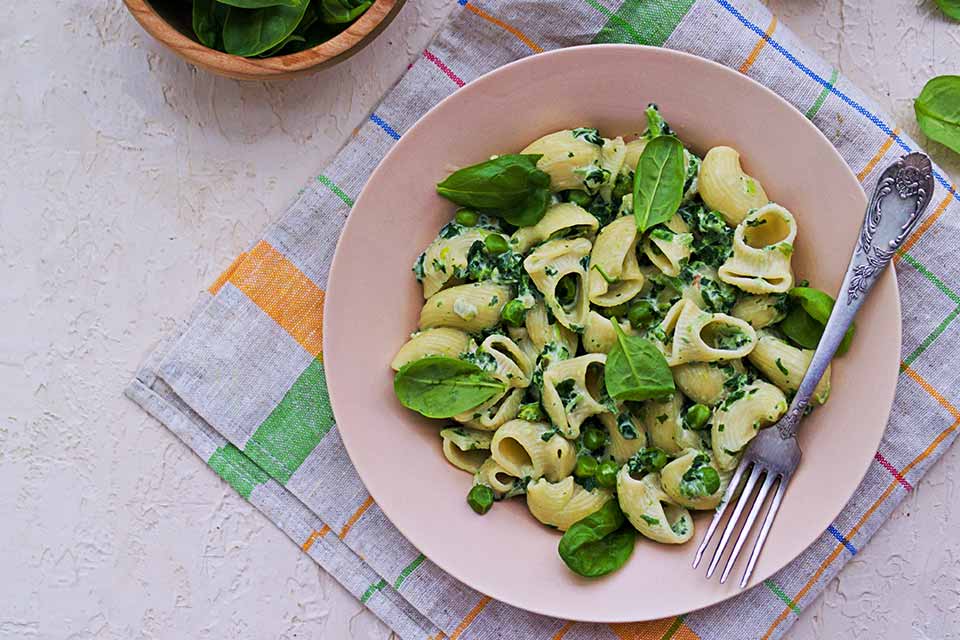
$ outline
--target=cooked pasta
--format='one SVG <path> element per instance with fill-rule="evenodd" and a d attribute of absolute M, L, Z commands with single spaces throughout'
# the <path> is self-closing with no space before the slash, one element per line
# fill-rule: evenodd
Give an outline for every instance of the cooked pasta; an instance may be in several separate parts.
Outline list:
<path fill-rule="evenodd" d="M 474 475 L 468 503 L 479 514 L 495 502 L 523 495 L 534 519 L 564 532 L 585 518 L 621 511 L 629 526 L 650 540 L 681 545 L 695 534 L 691 511 L 717 508 L 744 450 L 757 433 L 782 418 L 814 355 L 791 335 L 791 318 L 802 312 L 791 259 L 799 225 L 791 212 L 770 199 L 760 182 L 744 172 L 737 150 L 727 147 L 710 148 L 702 159 L 675 140 L 652 141 L 673 134 L 653 105 L 646 110 L 647 130 L 635 138 L 604 137 L 595 128 L 564 129 L 536 139 L 518 155 L 495 156 L 481 165 L 503 161 L 504 173 L 493 172 L 502 191 L 516 173 L 532 172 L 538 193 L 487 193 L 482 172 L 459 184 L 485 195 L 473 205 L 442 194 L 462 205 L 413 266 L 425 299 L 417 327 L 392 359 L 397 394 L 403 404 L 430 417 L 442 416 L 453 421 L 439 432 L 443 455 L 455 467 Z M 665 145 L 672 149 L 671 208 L 645 219 L 659 204 L 634 213 L 633 187 L 647 150 Z M 815 391 L 815 403 L 826 403 L 831 384 L 829 368 Z M 677 171 L 680 148 L 686 173 Z"/>

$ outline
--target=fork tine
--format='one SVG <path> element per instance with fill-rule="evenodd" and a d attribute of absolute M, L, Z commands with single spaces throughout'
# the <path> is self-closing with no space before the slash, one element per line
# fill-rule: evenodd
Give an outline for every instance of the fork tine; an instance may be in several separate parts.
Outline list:
<path fill-rule="evenodd" d="M 744 508 L 749 500 L 755 485 L 762 471 L 756 464 L 753 467 L 742 492 L 724 530 L 723 534 L 706 573 L 707 579 L 711 578 L 716 568 L 720 561 L 729 540 L 736 528 L 737 523 Z"/>
<path fill-rule="evenodd" d="M 720 584 L 724 583 L 736 562 L 743 546 L 750 534 L 755 520 L 761 508 L 765 502 L 771 487 L 778 476 L 763 468 L 762 472 L 766 473 L 763 483 L 760 487 L 749 513 L 723 571 L 720 578 Z"/>
<path fill-rule="evenodd" d="M 778 509 L 782 501 L 789 478 L 781 475 L 779 484 L 766 515 L 759 534 L 752 551 L 746 568 L 739 584 L 741 589 L 745 586 L 751 576 L 760 553 L 771 528 Z"/>
<path fill-rule="evenodd" d="M 718 507 L 714 517 L 696 553 L 692 567 L 696 570 L 709 544 L 709 543 L 737 489 L 741 479 L 748 465 L 745 464 L 738 467 L 728 486 Z"/>

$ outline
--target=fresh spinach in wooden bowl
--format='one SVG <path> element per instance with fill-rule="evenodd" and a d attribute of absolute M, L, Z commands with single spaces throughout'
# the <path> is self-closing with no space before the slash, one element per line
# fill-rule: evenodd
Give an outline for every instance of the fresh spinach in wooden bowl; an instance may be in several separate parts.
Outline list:
<path fill-rule="evenodd" d="M 150 34 L 191 63 L 219 74 L 241 79 L 263 79 L 289 76 L 329 66 L 352 55 L 382 31 L 400 9 L 405 0 L 124 0 L 131 13 Z"/>

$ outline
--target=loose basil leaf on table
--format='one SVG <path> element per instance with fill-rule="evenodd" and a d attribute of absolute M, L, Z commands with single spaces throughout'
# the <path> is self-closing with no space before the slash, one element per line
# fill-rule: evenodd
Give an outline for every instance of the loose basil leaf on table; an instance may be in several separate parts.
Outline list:
<path fill-rule="evenodd" d="M 615 318 L 610 318 L 616 333 L 617 340 L 607 356 L 604 375 L 605 388 L 609 396 L 617 400 L 643 401 L 672 394 L 676 389 L 671 371 L 664 357 L 657 347 L 647 339 L 637 336 L 629 336 L 624 333 Z"/>
<path fill-rule="evenodd" d="M 564 562 L 573 572 L 585 577 L 599 577 L 610 573 L 620 568 L 627 562 L 634 548 L 637 532 L 627 523 L 615 497 L 605 503 L 599 510 L 575 523 L 564 533 L 559 542 L 558 552 Z"/>
<path fill-rule="evenodd" d="M 633 194 L 633 210 L 638 230 L 642 232 L 671 218 L 677 211 L 681 202 L 686 178 L 686 170 L 683 144 L 673 135 L 659 135 L 651 140 L 644 149 L 638 161 L 634 177 Z"/>
<path fill-rule="evenodd" d="M 308 3 L 304 2 L 297 6 L 273 6 L 255 9 L 242 9 L 232 8 L 228 11 L 223 30 L 223 41 L 225 52 L 246 57 L 259 55 L 281 43 L 294 31 L 304 16 Z"/>
<path fill-rule="evenodd" d="M 339 24 L 352 22 L 369 8 L 372 4 L 372 0 L 363 1 L 353 0 L 320 0 L 319 4 L 323 22 L 330 24 Z"/>
<path fill-rule="evenodd" d="M 790 310 L 779 326 L 782 332 L 793 342 L 806 349 L 815 349 L 818 344 L 835 303 L 834 299 L 827 293 L 811 287 L 795 287 L 789 293 L 791 304 Z M 846 333 L 837 351 L 837 355 L 843 355 L 849 348 L 852 341 L 856 326 L 852 324 Z"/>
<path fill-rule="evenodd" d="M 406 364 L 397 372 L 394 382 L 395 395 L 404 406 L 430 418 L 449 418 L 473 409 L 504 391 L 506 386 L 472 363 L 453 358 L 438 356 L 430 356 Z"/>
<path fill-rule="evenodd" d="M 194 0 L 192 10 L 192 26 L 200 42 L 207 47 L 217 49 L 222 48 L 221 36 L 228 9 L 227 5 L 215 0 Z"/>
<path fill-rule="evenodd" d="M 456 171 L 439 183 L 436 187 L 438 194 L 461 206 L 473 208 L 501 218 L 516 226 L 533 226 L 544 216 L 551 199 L 549 175 L 536 167 L 537 162 L 542 156 L 538 154 L 508 154 Z"/>
<path fill-rule="evenodd" d="M 937 5 L 945 15 L 955 20 L 960 20 L 960 0 L 936 0 Z"/>
<path fill-rule="evenodd" d="M 916 117 L 919 125 L 924 134 L 960 154 L 960 76 L 947 75 L 934 78 L 927 82 L 914 104 Z M 960 0 L 955 1 L 957 16 L 951 16 L 960 19 Z"/>

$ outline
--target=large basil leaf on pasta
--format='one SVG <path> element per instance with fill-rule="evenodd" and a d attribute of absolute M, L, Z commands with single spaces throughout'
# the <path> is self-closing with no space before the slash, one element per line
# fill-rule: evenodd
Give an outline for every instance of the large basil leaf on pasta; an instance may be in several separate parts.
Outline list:
<path fill-rule="evenodd" d="M 321 18 L 324 23 L 331 24 L 342 24 L 352 22 L 367 10 L 372 4 L 372 0 L 319 0 Z"/>
<path fill-rule="evenodd" d="M 459 359 L 439 356 L 431 356 L 408 363 L 397 372 L 394 382 L 395 393 L 402 405 L 430 418 L 449 418 L 473 409 L 503 392 L 506 386 L 485 372 L 476 365 Z"/>
<path fill-rule="evenodd" d="M 227 53 L 246 57 L 259 55 L 283 42 L 295 30 L 305 14 L 309 2 L 305 2 L 296 6 L 274 6 L 252 9 L 230 8 L 224 24 L 223 35 L 223 45 Z"/>
<path fill-rule="evenodd" d="M 628 524 L 615 498 L 606 502 L 599 510 L 575 523 L 566 531 L 559 542 L 558 551 L 563 561 L 574 573 L 586 577 L 598 577 L 612 572 L 623 566 L 632 554 L 637 532 Z"/>
<path fill-rule="evenodd" d="M 671 218 L 677 211 L 682 200 L 686 171 L 683 144 L 673 135 L 661 135 L 652 139 L 645 147 L 638 161 L 634 176 L 633 195 L 633 211 L 638 229 L 642 232 Z"/>
<path fill-rule="evenodd" d="M 927 82 L 914 104 L 918 124 L 925 135 L 960 154 L 960 76 L 938 76 Z M 947 14 L 960 20 L 960 0 L 952 3 L 956 12 Z"/>
<path fill-rule="evenodd" d="M 675 385 L 671 371 L 663 355 L 652 342 L 642 337 L 625 335 L 615 318 L 611 320 L 618 339 L 607 356 L 604 377 L 605 387 L 609 396 L 617 400 L 641 401 L 664 396 L 674 393 Z"/>
<path fill-rule="evenodd" d="M 814 349 L 818 346 L 820 338 L 836 301 L 828 294 L 812 287 L 794 287 L 789 293 L 791 304 L 789 312 L 779 326 L 782 332 L 792 341 L 799 346 L 808 349 Z M 843 355 L 849 349 L 856 328 L 855 324 L 851 324 L 844 337 L 837 351 L 837 355 Z"/>
<path fill-rule="evenodd" d="M 544 216 L 551 199 L 549 174 L 537 169 L 536 164 L 542 155 L 536 154 L 508 154 L 458 170 L 436 185 L 438 194 L 461 206 L 474 208 L 499 217 L 516 226 L 533 226 Z"/>

